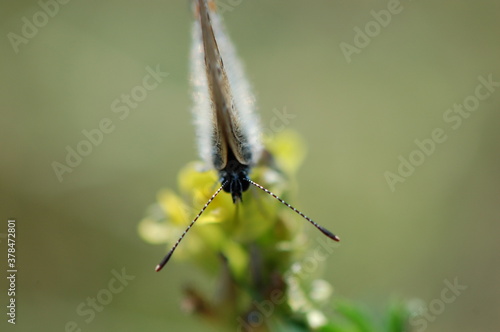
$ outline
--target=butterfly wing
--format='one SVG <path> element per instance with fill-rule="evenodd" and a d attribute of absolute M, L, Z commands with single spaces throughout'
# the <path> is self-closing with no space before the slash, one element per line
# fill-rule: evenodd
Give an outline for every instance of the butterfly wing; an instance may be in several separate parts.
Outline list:
<path fill-rule="evenodd" d="M 194 98 L 195 102 L 194 111 L 201 157 L 216 169 L 221 170 L 225 168 L 230 158 L 234 158 L 243 165 L 251 166 L 256 163 L 261 154 L 260 132 L 257 118 L 254 111 L 254 101 L 248 84 L 244 78 L 242 67 L 235 55 L 234 49 L 225 34 L 219 18 L 215 12 L 209 9 L 206 1 L 199 0 L 198 5 L 198 18 L 195 23 L 194 30 L 194 41 L 192 54 L 193 66 L 193 74 L 192 79 L 195 90 Z M 235 87 L 236 96 L 233 94 L 232 87 Z"/>

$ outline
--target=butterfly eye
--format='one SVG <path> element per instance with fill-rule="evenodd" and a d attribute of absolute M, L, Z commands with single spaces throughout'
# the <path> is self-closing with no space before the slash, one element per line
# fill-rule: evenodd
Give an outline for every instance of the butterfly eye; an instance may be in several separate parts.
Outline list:
<path fill-rule="evenodd" d="M 250 186 L 250 182 L 249 182 L 246 180 L 245 179 L 242 183 L 242 191 L 244 191 L 248 190 L 249 186 Z"/>
<path fill-rule="evenodd" d="M 232 192 L 231 191 L 231 181 L 224 181 L 222 185 L 223 190 L 228 193 Z"/>

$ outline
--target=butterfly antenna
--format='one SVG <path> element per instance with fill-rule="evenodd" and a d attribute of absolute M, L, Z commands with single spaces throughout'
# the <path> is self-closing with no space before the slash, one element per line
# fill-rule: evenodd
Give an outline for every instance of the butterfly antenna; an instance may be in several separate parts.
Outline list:
<path fill-rule="evenodd" d="M 167 263 L 180 243 L 187 233 L 192 227 L 199 218 L 214 199 L 220 192 L 225 184 L 226 183 L 223 183 L 220 188 L 216 191 L 206 203 L 200 211 L 188 226 L 180 237 L 164 258 L 162 260 L 155 268 L 156 272 L 159 272 Z"/>
<path fill-rule="evenodd" d="M 294 207 L 286 202 L 275 194 L 270 191 L 259 184 L 255 182 L 250 179 L 246 178 L 246 182 L 247 181 L 256 187 L 262 190 L 273 197 L 292 210 L 308 221 L 325 235 L 333 240 L 338 241 L 340 241 L 340 238 L 325 228 L 318 224 L 310 218 Z"/>

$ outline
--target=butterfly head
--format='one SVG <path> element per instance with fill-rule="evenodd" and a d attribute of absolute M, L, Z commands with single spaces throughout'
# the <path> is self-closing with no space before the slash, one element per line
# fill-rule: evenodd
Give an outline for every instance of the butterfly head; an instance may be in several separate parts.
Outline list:
<path fill-rule="evenodd" d="M 237 203 L 238 201 L 242 201 L 242 193 L 248 189 L 251 183 L 248 180 L 248 175 L 249 167 L 240 163 L 236 161 L 233 161 L 228 163 L 226 167 L 222 170 L 219 173 L 221 179 L 222 187 L 224 191 L 231 194 L 232 196 L 233 203 Z"/>

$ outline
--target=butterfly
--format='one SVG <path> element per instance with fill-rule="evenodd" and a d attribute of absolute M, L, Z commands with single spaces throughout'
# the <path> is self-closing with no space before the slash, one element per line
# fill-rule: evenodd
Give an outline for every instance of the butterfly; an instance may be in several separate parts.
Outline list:
<path fill-rule="evenodd" d="M 244 78 L 242 66 L 236 57 L 234 48 L 225 33 L 213 1 L 199 0 L 195 6 L 195 19 L 193 31 L 193 43 L 191 55 L 193 63 L 192 77 L 194 92 L 194 113 L 198 136 L 198 143 L 202 160 L 218 172 L 221 185 L 206 203 L 182 234 L 168 253 L 156 267 L 157 272 L 165 266 L 184 237 L 213 200 L 222 191 L 230 193 L 234 204 L 242 201 L 242 193 L 252 185 L 272 196 L 308 221 L 325 235 L 337 242 L 341 239 L 320 225 L 264 187 L 248 178 L 251 168 L 256 165 L 262 154 L 263 148 L 260 140 L 261 136 L 258 118 L 254 110 L 254 99 L 249 86 Z"/>

